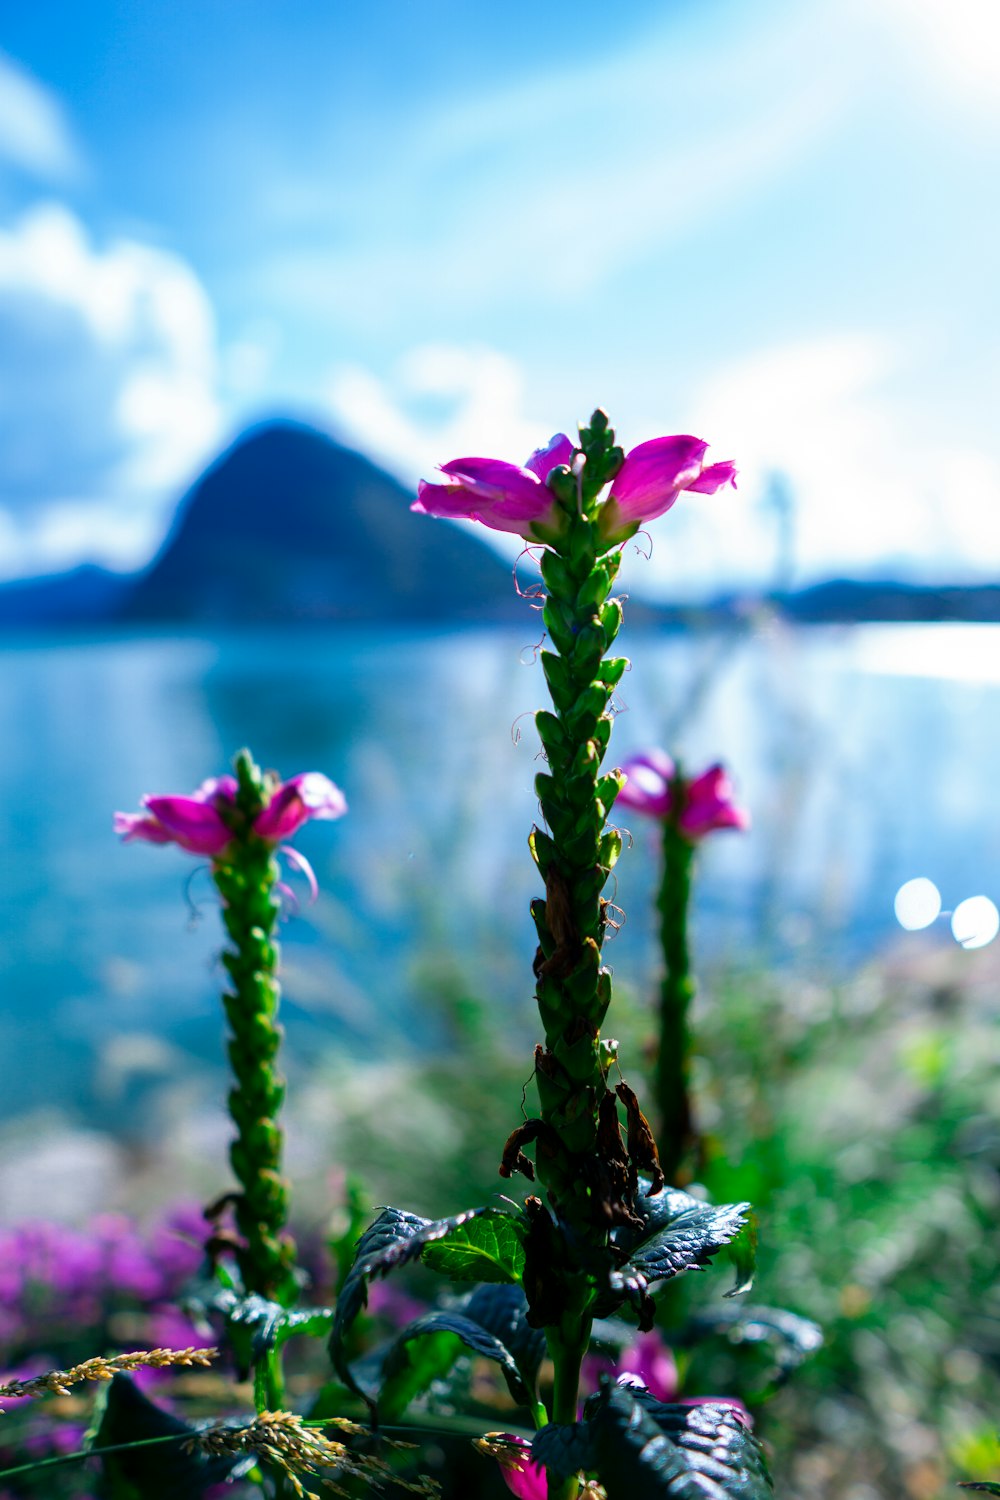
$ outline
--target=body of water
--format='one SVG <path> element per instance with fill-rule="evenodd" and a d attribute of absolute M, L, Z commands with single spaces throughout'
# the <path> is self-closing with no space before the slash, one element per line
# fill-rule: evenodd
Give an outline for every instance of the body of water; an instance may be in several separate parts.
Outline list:
<path fill-rule="evenodd" d="M 283 929 L 291 1053 L 304 1057 L 327 1040 L 371 1055 L 442 1044 L 444 1004 L 462 993 L 484 997 L 532 1035 L 530 899 L 539 886 L 525 843 L 534 816 L 537 743 L 529 713 L 545 701 L 529 625 L 524 632 L 405 635 L 313 628 L 200 639 L 161 637 L 7 641 L 0 669 L 0 837 L 4 866 L 0 959 L 0 1034 L 7 1074 L 0 1116 L 56 1104 L 77 1117 L 112 1124 L 146 1081 L 187 1065 L 221 1066 L 219 926 L 206 869 L 178 850 L 119 844 L 110 831 L 113 810 L 135 808 L 142 792 L 189 791 L 245 744 L 284 775 L 322 769 L 345 788 L 352 811 L 341 823 L 308 827 L 297 842 L 315 866 L 323 894 Z M 719 834 L 701 850 L 697 942 L 706 961 L 756 959 L 843 970 L 898 938 L 892 898 L 905 879 L 930 876 L 949 907 L 974 894 L 1000 901 L 1000 792 L 994 752 L 1000 730 L 1000 627 L 916 626 L 797 631 L 774 625 L 736 636 L 622 636 L 634 665 L 621 684 L 611 761 L 658 742 L 680 751 L 692 772 L 718 757 L 728 763 L 755 822 L 751 835 Z M 629 918 L 607 955 L 627 984 L 645 986 L 655 959 L 650 904 L 655 868 L 653 830 L 634 821 L 634 843 L 618 866 L 616 899 Z"/>

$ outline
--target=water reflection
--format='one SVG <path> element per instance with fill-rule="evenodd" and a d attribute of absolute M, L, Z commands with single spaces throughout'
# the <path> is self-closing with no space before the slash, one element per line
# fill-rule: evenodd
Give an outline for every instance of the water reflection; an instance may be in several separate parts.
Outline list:
<path fill-rule="evenodd" d="M 282 773 L 321 769 L 345 788 L 352 814 L 332 829 L 304 828 L 300 844 L 320 878 L 321 900 L 283 930 L 290 1048 L 307 1058 L 325 1041 L 368 1056 L 447 1043 L 446 994 L 480 995 L 534 1041 L 529 903 L 538 883 L 525 843 L 536 809 L 537 738 L 527 716 L 545 699 L 540 666 L 518 660 L 536 621 L 518 632 L 407 635 L 313 628 L 201 639 L 115 639 L 8 646 L 0 673 L 0 842 L 9 863 L 0 957 L 0 1045 L 12 1063 L 1 1111 L 15 1112 L 52 1099 L 93 1111 L 99 1077 L 122 1076 L 122 1058 L 100 1059 L 112 1036 L 132 1035 L 128 1076 L 155 1052 L 138 1040 L 154 1034 L 196 1066 L 221 1067 L 217 920 L 196 878 L 191 895 L 204 916 L 191 933 L 184 889 L 191 865 L 179 852 L 116 845 L 110 815 L 150 791 L 183 791 L 219 769 L 243 742 Z M 1000 737 L 999 685 L 873 673 L 874 630 L 798 632 L 772 625 L 757 634 L 633 636 L 622 643 L 634 662 L 614 728 L 614 760 L 661 742 L 695 765 L 727 760 L 755 817 L 753 835 L 703 849 L 696 909 L 696 949 L 702 961 L 788 962 L 802 952 L 810 964 L 843 971 L 894 934 L 891 897 L 922 867 L 943 892 L 994 889 L 1000 845 L 1000 790 L 992 747 Z M 618 865 L 613 896 L 629 921 L 611 956 L 618 977 L 636 994 L 646 991 L 657 962 L 653 897 L 657 876 L 656 830 L 644 827 Z M 924 626 L 906 631 L 910 656 L 923 657 Z M 973 908 L 972 944 L 990 927 Z"/>
<path fill-rule="evenodd" d="M 951 918 L 951 927 L 954 938 L 964 949 L 974 949 L 986 946 L 995 939 L 1000 929 L 1000 911 L 991 899 L 982 894 L 964 899 L 955 909 Z"/>
<path fill-rule="evenodd" d="M 918 877 L 905 882 L 897 891 L 894 903 L 894 911 L 898 922 L 905 930 L 914 931 L 929 927 L 941 914 L 942 904 L 940 893 L 932 881 L 925 877 Z"/>

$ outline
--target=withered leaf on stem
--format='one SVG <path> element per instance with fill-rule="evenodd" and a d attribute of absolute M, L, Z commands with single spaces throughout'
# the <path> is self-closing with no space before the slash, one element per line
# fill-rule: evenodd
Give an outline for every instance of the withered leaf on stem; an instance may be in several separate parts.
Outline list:
<path fill-rule="evenodd" d="M 657 1145 L 650 1126 L 639 1105 L 637 1096 L 628 1084 L 621 1080 L 616 1087 L 616 1092 L 626 1111 L 628 1153 L 634 1169 L 648 1172 L 651 1179 L 651 1195 L 658 1192 L 665 1186 L 665 1179 L 659 1161 Z"/>

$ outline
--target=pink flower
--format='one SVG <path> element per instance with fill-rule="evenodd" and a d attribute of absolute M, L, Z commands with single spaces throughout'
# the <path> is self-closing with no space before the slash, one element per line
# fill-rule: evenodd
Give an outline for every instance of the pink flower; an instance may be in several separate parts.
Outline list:
<path fill-rule="evenodd" d="M 638 1334 L 634 1342 L 623 1352 L 619 1361 L 619 1368 L 624 1373 L 637 1376 L 657 1400 L 667 1403 L 676 1401 L 678 1393 L 678 1374 L 674 1357 L 658 1331 L 654 1329 L 649 1332 Z"/>
<path fill-rule="evenodd" d="M 623 541 L 643 523 L 667 513 L 683 491 L 713 494 L 728 482 L 735 487 L 736 469 L 731 461 L 723 461 L 706 467 L 703 461 L 709 444 L 686 434 L 648 440 L 629 452 L 612 484 L 610 496 L 600 514 L 601 533 L 608 542 Z"/>
<path fill-rule="evenodd" d="M 127 841 L 138 839 L 158 844 L 173 843 L 192 853 L 219 859 L 233 840 L 231 821 L 237 789 L 236 778 L 227 775 L 207 781 L 191 796 L 169 795 L 143 797 L 143 812 L 137 814 L 115 813 L 114 828 Z M 347 812 L 347 803 L 340 789 L 323 774 L 312 772 L 304 773 L 276 786 L 268 803 L 254 821 L 253 830 L 259 838 L 275 845 L 292 836 L 308 819 L 337 819 Z"/>
<path fill-rule="evenodd" d="M 419 482 L 417 499 L 411 507 L 412 511 L 433 516 L 472 519 L 496 530 L 518 534 L 530 540 L 541 540 L 559 528 L 560 519 L 556 500 L 545 482 L 552 469 L 570 463 L 574 450 L 571 440 L 563 434 L 556 434 L 545 448 L 536 450 L 522 467 L 499 460 L 479 457 L 459 458 L 441 466 L 445 483 Z"/>
<path fill-rule="evenodd" d="M 666 819 L 670 810 L 670 785 L 675 775 L 675 767 L 671 758 L 661 749 L 653 749 L 647 753 L 630 757 L 620 768 L 627 778 L 616 800 L 619 806 L 624 805 L 653 818 Z"/>
<path fill-rule="evenodd" d="M 729 828 L 745 831 L 751 825 L 748 813 L 734 802 L 732 785 L 724 768 L 717 763 L 693 780 L 681 779 L 682 802 L 677 822 L 678 830 L 694 843 L 714 830 Z M 627 778 L 616 802 L 660 821 L 672 816 L 674 792 L 678 782 L 675 765 L 663 750 L 655 749 L 647 753 L 629 758 L 621 767 Z"/>
<path fill-rule="evenodd" d="M 548 1490 L 546 1471 L 543 1467 L 530 1459 L 531 1444 L 522 1437 L 507 1433 L 490 1433 L 481 1445 L 497 1459 L 503 1479 L 508 1489 L 521 1500 L 547 1500 Z"/>
<path fill-rule="evenodd" d="M 333 820 L 343 816 L 347 810 L 346 800 L 339 788 L 320 772 L 302 773 L 277 787 L 268 805 L 255 820 L 254 829 L 258 836 L 268 841 L 277 843 L 293 836 L 304 823 L 312 819 Z"/>

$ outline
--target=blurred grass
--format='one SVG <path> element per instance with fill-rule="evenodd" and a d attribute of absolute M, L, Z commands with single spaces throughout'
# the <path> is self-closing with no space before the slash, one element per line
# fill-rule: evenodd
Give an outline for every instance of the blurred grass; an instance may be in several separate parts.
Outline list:
<path fill-rule="evenodd" d="M 703 1184 L 716 1200 L 751 1199 L 760 1219 L 759 1271 L 751 1301 L 801 1313 L 822 1325 L 827 1343 L 755 1417 L 771 1452 L 778 1492 L 805 1500 L 933 1500 L 955 1492 L 955 1481 L 1000 1474 L 996 1428 L 1000 1419 L 1000 1289 L 997 1285 L 997 1225 L 1000 1221 L 1000 1037 L 996 1014 L 1000 957 L 937 947 L 913 938 L 841 985 L 747 967 L 707 973 L 697 1004 L 697 1094 L 708 1154 Z M 425 1066 L 401 1064 L 317 1077 L 309 1092 L 309 1129 L 325 1132 L 332 1157 L 362 1169 L 373 1202 L 394 1202 L 428 1215 L 456 1210 L 511 1188 L 495 1175 L 503 1139 L 518 1121 L 523 1088 L 529 1113 L 534 1105 L 529 1044 L 489 1003 L 476 999 L 453 967 L 426 972 L 427 1003 L 436 1008 L 447 1042 Z M 688 1392 L 748 1394 L 749 1354 L 718 1340 L 697 1350 L 689 1367 Z M 640 1080 L 649 1029 L 641 997 L 618 992 L 615 1017 L 627 1077 Z M 674 1319 L 718 1301 L 729 1280 L 713 1273 L 685 1279 L 669 1305 Z"/>
<path fill-rule="evenodd" d="M 704 966 L 695 1015 L 697 1103 L 707 1145 L 703 1185 L 716 1201 L 750 1199 L 760 1218 L 759 1270 L 750 1302 L 791 1310 L 821 1324 L 827 1341 L 771 1400 L 759 1405 L 761 1353 L 717 1338 L 685 1356 L 687 1393 L 743 1395 L 769 1448 L 778 1494 L 812 1500 L 945 1500 L 958 1480 L 1000 1477 L 1000 1290 L 997 1283 L 1000 1211 L 1000 951 L 967 952 L 911 934 L 844 983 L 756 964 Z M 431 1055 L 413 1048 L 367 1060 L 363 1049 L 319 1051 L 309 1066 L 293 1063 L 287 1118 L 296 1221 L 308 1237 L 343 1227 L 344 1173 L 361 1177 L 370 1205 L 390 1203 L 430 1216 L 529 1190 L 527 1183 L 502 1181 L 496 1171 L 505 1136 L 534 1105 L 530 990 L 516 1012 L 478 992 L 478 979 L 441 948 L 427 946 L 416 974 L 426 1026 L 439 1040 Z M 147 1097 L 133 1144 L 120 1143 L 114 1206 L 146 1213 L 178 1196 L 214 1197 L 226 1180 L 224 1154 L 229 1132 L 214 1074 L 187 1071 Z M 618 982 L 613 1016 L 625 1074 L 646 1100 L 651 999 Z M 665 1300 L 668 1327 L 721 1303 L 732 1272 L 723 1268 L 683 1278 Z M 432 1296 L 438 1283 L 419 1274 L 399 1285 Z"/>

